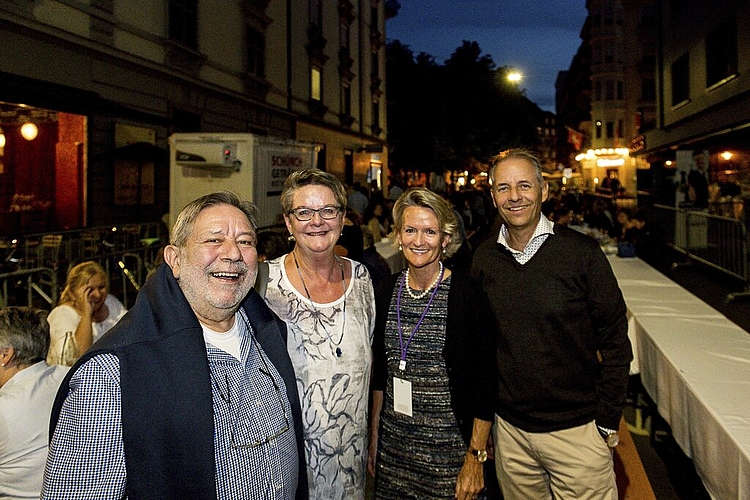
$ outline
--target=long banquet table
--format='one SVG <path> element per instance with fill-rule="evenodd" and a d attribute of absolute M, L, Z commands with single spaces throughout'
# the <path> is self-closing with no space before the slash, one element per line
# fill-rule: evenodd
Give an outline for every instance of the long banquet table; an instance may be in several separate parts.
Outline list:
<path fill-rule="evenodd" d="M 660 414 L 670 426 L 675 440 L 687 456 L 691 458 L 708 492 L 716 499 L 750 499 L 750 334 L 732 322 L 718 311 L 638 258 L 608 257 L 628 306 L 629 330 L 635 358 L 630 373 L 640 373 L 642 384 L 656 404 Z"/>

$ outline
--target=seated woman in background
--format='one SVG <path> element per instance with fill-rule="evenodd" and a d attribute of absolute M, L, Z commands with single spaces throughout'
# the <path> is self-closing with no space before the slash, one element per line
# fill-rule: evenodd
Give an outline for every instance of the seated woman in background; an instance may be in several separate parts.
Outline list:
<path fill-rule="evenodd" d="M 45 361 L 49 344 L 49 328 L 46 311 L 25 307 L 9 307 L 0 311 L 0 498 L 39 498 L 41 492 L 43 475 L 48 452 L 48 432 L 52 405 L 60 385 L 68 369 L 61 366 L 49 366 Z"/>
<path fill-rule="evenodd" d="M 127 311 L 124 305 L 115 297 L 109 293 L 109 285 L 106 273 L 100 265 L 91 260 L 77 265 L 71 269 L 57 306 L 49 313 L 50 336 L 51 341 L 47 360 L 49 364 L 60 364 L 70 366 L 95 342 L 121 319 Z"/>
<path fill-rule="evenodd" d="M 375 242 L 378 242 L 388 234 L 389 230 L 388 217 L 385 212 L 383 203 L 374 199 L 368 206 L 364 215 L 364 225 L 369 228 L 373 236 Z"/>

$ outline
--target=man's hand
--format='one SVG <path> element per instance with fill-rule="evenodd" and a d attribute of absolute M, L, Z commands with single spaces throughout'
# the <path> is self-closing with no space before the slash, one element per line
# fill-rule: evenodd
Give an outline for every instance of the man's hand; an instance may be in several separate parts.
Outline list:
<path fill-rule="evenodd" d="M 455 493 L 455 498 L 459 500 L 475 500 L 484 487 L 484 483 L 483 464 L 479 462 L 477 458 L 467 452 L 465 456 L 464 464 L 458 476 Z"/>

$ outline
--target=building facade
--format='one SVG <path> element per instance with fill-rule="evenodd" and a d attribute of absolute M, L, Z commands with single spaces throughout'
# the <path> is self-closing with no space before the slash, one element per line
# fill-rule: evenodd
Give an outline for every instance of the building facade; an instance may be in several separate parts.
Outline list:
<path fill-rule="evenodd" d="M 653 0 L 588 0 L 587 5 L 589 15 L 585 32 L 590 51 L 591 105 L 590 121 L 586 124 L 587 148 L 576 156 L 583 168 L 583 177 L 588 188 L 608 191 L 610 185 L 620 186 L 622 194 L 635 196 L 638 184 L 638 170 L 648 168 L 645 162 L 630 155 L 630 143 L 646 129 L 654 125 L 655 99 L 656 5 Z"/>
<path fill-rule="evenodd" d="M 633 153 L 647 160 L 659 181 L 658 191 L 672 194 L 676 199 L 659 199 L 663 204 L 672 201 L 679 205 L 684 199 L 682 175 L 692 168 L 692 151 L 705 151 L 713 201 L 734 197 L 747 192 L 750 185 L 750 68 L 750 39 L 745 35 L 750 29 L 750 6 L 746 1 L 728 0 L 718 5 L 698 0 L 689 0 L 678 2 L 661 0 L 659 4 L 658 45 L 656 64 L 656 100 L 655 127 L 640 136 Z"/>
<path fill-rule="evenodd" d="M 0 140 L 0 218 L 5 221 L 1 232 L 59 229 L 160 219 L 168 206 L 169 171 L 166 152 L 168 136 L 174 132 L 244 132 L 312 142 L 320 147 L 318 165 L 346 182 L 381 181 L 387 160 L 385 101 L 385 3 L 381 0 L 101 0 L 96 2 L 11 0 L 0 3 Z M 21 128 L 30 121 L 37 129 L 35 138 L 20 138 Z M 24 217 L 9 217 L 9 212 L 23 212 Z"/>

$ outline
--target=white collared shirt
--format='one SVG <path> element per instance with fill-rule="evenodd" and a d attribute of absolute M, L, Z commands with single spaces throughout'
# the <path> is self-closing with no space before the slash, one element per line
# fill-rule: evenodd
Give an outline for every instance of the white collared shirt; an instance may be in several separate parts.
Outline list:
<path fill-rule="evenodd" d="M 507 239 L 509 232 L 506 224 L 502 224 L 498 237 L 497 242 L 501 244 L 509 250 L 518 263 L 523 264 L 527 263 L 535 254 L 544 242 L 553 232 L 554 223 L 543 215 L 540 215 L 540 220 L 535 230 L 525 248 L 521 251 L 513 249 L 508 243 Z"/>
<path fill-rule="evenodd" d="M 50 416 L 53 402 L 60 385 L 69 368 L 61 366 L 50 366 L 45 362 L 41 361 L 19 371 L 0 388 L 0 498 L 39 498 L 42 487 L 42 481 L 48 450 L 48 436 Z"/>

